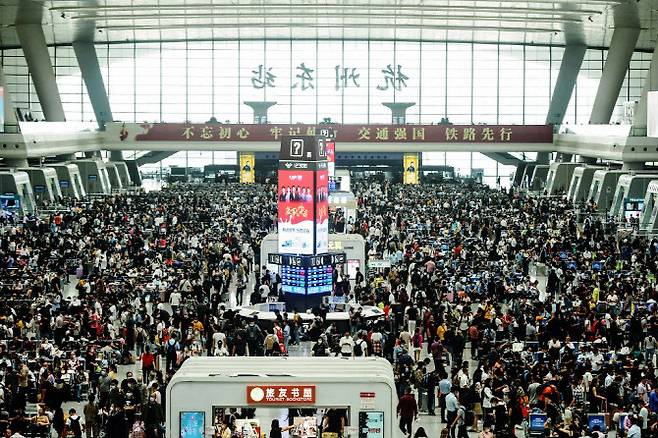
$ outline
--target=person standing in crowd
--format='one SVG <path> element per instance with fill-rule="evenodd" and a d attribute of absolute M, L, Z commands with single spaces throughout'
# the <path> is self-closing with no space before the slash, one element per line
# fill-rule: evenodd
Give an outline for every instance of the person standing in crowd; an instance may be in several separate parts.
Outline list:
<path fill-rule="evenodd" d="M 415 398 L 411 393 L 411 389 L 407 388 L 405 391 L 403 396 L 399 399 L 396 411 L 399 418 L 399 426 L 401 431 L 406 435 L 410 437 L 413 432 L 413 421 L 417 419 L 418 413 L 417 404 Z"/>
<path fill-rule="evenodd" d="M 83 409 L 84 420 L 85 438 L 99 438 L 99 427 L 100 429 L 98 408 L 95 403 L 95 399 L 94 395 L 89 395 L 88 400 Z"/>
<path fill-rule="evenodd" d="M 339 341 L 340 349 L 340 354 L 344 357 L 352 357 L 354 354 L 355 343 L 352 337 L 348 331 L 343 336 Z"/>
<path fill-rule="evenodd" d="M 458 418 L 457 420 L 458 411 L 460 407 L 459 402 L 457 396 L 457 387 L 452 385 L 451 391 L 447 394 L 445 398 L 446 414 L 446 422 L 449 429 L 451 438 L 456 438 L 455 429 L 458 424 Z"/>

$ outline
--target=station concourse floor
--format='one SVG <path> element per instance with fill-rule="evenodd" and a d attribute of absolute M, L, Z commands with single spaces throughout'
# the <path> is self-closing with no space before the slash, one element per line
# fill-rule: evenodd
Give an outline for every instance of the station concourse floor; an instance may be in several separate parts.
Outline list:
<path fill-rule="evenodd" d="M 440 422 L 440 414 L 437 402 L 436 416 L 431 416 L 423 413 L 419 413 L 418 420 L 413 423 L 414 433 L 418 428 L 422 426 L 429 437 L 439 437 L 441 430 L 445 429 L 445 424 Z M 302 357 L 311 355 L 312 342 L 304 342 L 297 346 L 290 346 L 289 351 L 290 356 Z M 119 365 L 118 370 L 119 380 L 125 378 L 127 372 L 132 371 L 134 376 L 141 375 L 141 365 L 138 360 L 134 365 Z M 85 402 L 68 402 L 63 405 L 64 412 L 67 413 L 70 408 L 74 408 L 81 417 L 83 417 L 83 409 Z M 71 297 L 77 295 L 74 278 L 71 278 L 71 282 L 65 290 L 64 298 Z M 231 308 L 236 307 L 235 286 L 231 285 L 229 291 L 229 304 Z M 470 360 L 470 374 L 474 371 L 477 366 L 477 362 Z M 36 406 L 28 404 L 27 412 L 36 412 Z M 403 434 L 397 427 L 397 418 L 396 420 L 396 436 L 402 438 Z M 517 429 L 517 438 L 525 438 L 523 431 Z M 479 433 L 469 432 L 469 438 L 477 438 Z M 250 290 L 254 280 L 252 275 L 247 290 Z M 422 348 L 422 360 L 426 355 L 426 348 Z M 267 434 L 269 431 L 269 420 L 264 428 Z M 170 305 L 165 303 L 165 310 L 171 311 Z M 467 346 L 466 352 L 470 351 L 470 347 Z M 416 393 L 416 401 L 418 397 Z M 467 353 L 466 356 L 471 356 Z"/>

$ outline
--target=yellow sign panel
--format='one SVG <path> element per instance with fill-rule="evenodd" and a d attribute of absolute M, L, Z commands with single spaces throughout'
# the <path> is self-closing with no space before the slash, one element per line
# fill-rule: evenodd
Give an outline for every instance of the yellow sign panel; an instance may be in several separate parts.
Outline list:
<path fill-rule="evenodd" d="M 255 183 L 255 155 L 252 153 L 240 153 L 239 159 L 240 165 L 240 183 Z"/>
<path fill-rule="evenodd" d="M 403 163 L 404 164 L 403 181 L 404 184 L 419 184 L 419 159 L 418 154 L 404 154 Z"/>

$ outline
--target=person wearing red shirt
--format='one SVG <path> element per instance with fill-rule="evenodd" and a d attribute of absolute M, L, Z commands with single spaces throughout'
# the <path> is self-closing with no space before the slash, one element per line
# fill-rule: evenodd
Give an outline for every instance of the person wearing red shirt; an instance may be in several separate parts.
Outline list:
<path fill-rule="evenodd" d="M 152 353 L 151 353 L 150 349 L 147 345 L 144 352 L 141 357 L 141 365 L 143 377 L 143 381 L 145 384 L 149 382 L 148 378 L 151 371 L 155 370 L 156 366 L 156 356 Z"/>
<path fill-rule="evenodd" d="M 397 407 L 397 414 L 400 418 L 399 426 L 403 433 L 408 436 L 412 436 L 413 426 L 413 421 L 417 419 L 418 412 L 416 400 L 411 393 L 411 389 L 407 387 L 404 394 L 400 398 Z"/>

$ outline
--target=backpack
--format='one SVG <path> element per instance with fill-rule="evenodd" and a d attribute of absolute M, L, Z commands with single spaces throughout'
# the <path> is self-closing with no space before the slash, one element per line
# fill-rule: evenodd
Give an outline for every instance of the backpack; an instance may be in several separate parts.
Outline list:
<path fill-rule="evenodd" d="M 76 419 L 69 417 L 70 423 L 70 430 L 74 437 L 81 437 L 82 435 L 82 431 L 80 421 L 80 417 L 77 417 Z"/>
<path fill-rule="evenodd" d="M 248 341 L 253 342 L 257 342 L 260 331 L 259 327 L 254 324 L 253 326 L 249 326 L 248 330 L 247 331 L 247 337 Z"/>
<path fill-rule="evenodd" d="M 360 339 L 360 340 L 357 341 L 354 346 L 354 355 L 357 356 L 363 356 L 363 349 L 362 345 L 364 341 Z"/>
<path fill-rule="evenodd" d="M 270 334 L 271 335 L 268 335 L 265 342 L 266 342 L 266 346 L 265 344 L 267 350 L 272 350 L 274 346 L 275 342 L 275 336 Z"/>

